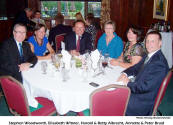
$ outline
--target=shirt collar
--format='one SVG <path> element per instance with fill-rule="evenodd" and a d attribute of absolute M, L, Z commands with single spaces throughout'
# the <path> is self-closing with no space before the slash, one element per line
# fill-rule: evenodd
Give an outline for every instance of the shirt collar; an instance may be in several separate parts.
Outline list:
<path fill-rule="evenodd" d="M 153 52 L 148 54 L 148 57 L 151 58 L 156 52 L 160 50 L 159 48 L 158 50 L 157 50 Z"/>

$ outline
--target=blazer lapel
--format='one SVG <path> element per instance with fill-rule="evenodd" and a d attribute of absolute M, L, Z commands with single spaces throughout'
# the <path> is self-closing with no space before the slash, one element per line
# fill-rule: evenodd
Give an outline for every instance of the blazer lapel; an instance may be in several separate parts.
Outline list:
<path fill-rule="evenodd" d="M 12 39 L 11 42 L 12 40 L 11 45 L 11 51 L 13 52 L 13 56 L 17 58 L 16 59 L 19 65 L 20 61 L 20 58 L 19 60 L 20 56 L 19 51 L 15 40 L 14 39 L 13 37 Z"/>
<path fill-rule="evenodd" d="M 158 53 L 159 55 L 161 51 L 160 50 L 153 55 L 152 56 L 149 60 L 145 65 L 141 65 L 140 71 L 139 72 L 136 78 L 137 79 L 142 75 L 140 74 L 144 74 L 142 73 L 146 71 L 149 69 L 149 65 L 152 61 L 155 55 L 156 56 Z M 144 57 L 143 61 L 143 63 L 145 59 Z"/>

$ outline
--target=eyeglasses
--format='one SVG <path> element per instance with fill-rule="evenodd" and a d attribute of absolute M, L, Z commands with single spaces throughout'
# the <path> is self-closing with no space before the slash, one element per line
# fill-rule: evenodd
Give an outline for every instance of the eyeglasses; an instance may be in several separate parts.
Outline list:
<path fill-rule="evenodd" d="M 108 30 L 112 29 L 114 28 L 104 28 Z"/>
<path fill-rule="evenodd" d="M 17 34 L 25 35 L 26 33 L 27 32 L 15 31 Z"/>

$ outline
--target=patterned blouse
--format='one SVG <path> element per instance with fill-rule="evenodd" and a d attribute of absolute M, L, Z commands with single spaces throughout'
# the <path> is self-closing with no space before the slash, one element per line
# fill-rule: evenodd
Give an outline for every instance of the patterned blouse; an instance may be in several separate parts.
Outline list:
<path fill-rule="evenodd" d="M 141 56 L 142 57 L 145 53 L 145 52 L 141 44 L 139 43 L 134 44 L 131 48 L 129 52 L 129 50 L 130 42 L 128 41 L 125 45 L 125 47 L 123 53 L 123 58 L 124 62 L 129 63 L 132 61 L 132 56 Z"/>
<path fill-rule="evenodd" d="M 88 25 L 90 26 L 86 27 L 85 32 L 87 32 L 91 34 L 92 35 L 91 39 L 93 44 L 95 43 L 96 36 L 97 30 L 96 32 L 96 27 L 93 25 Z"/>

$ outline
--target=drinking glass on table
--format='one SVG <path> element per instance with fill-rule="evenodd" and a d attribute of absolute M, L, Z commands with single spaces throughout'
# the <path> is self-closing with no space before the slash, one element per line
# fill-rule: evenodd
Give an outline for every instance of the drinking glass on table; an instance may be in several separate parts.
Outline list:
<path fill-rule="evenodd" d="M 107 52 L 106 54 L 105 52 L 104 57 L 102 61 L 102 67 L 104 68 L 104 72 L 105 74 L 105 69 L 108 65 L 109 58 L 109 54 Z"/>
<path fill-rule="evenodd" d="M 61 60 L 62 56 L 61 50 L 58 50 L 58 52 L 56 54 Z"/>
<path fill-rule="evenodd" d="M 86 65 L 83 69 L 83 70 L 82 74 L 83 82 L 87 82 L 88 74 L 88 67 Z"/>
<path fill-rule="evenodd" d="M 55 54 L 52 54 L 51 57 L 52 63 L 55 64 Z"/>
<path fill-rule="evenodd" d="M 58 71 L 59 71 L 60 63 L 60 57 L 57 55 L 55 55 L 55 63 L 54 64 L 57 70 Z"/>
<path fill-rule="evenodd" d="M 43 74 L 46 74 L 47 68 L 47 62 L 43 61 L 42 63 L 41 61 L 41 69 Z"/>

